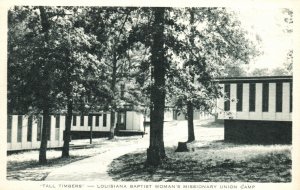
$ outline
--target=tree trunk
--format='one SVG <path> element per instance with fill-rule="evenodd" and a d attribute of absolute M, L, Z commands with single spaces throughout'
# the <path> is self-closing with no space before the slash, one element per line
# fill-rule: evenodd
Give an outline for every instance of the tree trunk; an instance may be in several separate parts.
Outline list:
<path fill-rule="evenodd" d="M 43 110 L 43 120 L 42 131 L 42 135 L 40 147 L 39 154 L 39 163 L 42 164 L 46 164 L 47 162 L 46 152 L 47 150 L 48 134 L 48 130 L 50 127 L 50 120 L 49 111 L 49 107 L 46 105 Z"/>
<path fill-rule="evenodd" d="M 153 73 L 154 84 L 151 89 L 151 100 L 152 108 L 150 111 L 150 145 L 147 151 L 147 164 L 150 165 L 155 166 L 159 165 L 166 156 L 164 147 L 163 134 L 164 111 L 165 105 L 165 81 L 166 65 L 164 49 L 164 16 L 165 8 L 155 8 L 154 11 L 155 16 L 155 20 L 153 26 L 153 43 L 151 49 L 152 56 L 151 57 L 151 62 L 154 68 Z"/>
<path fill-rule="evenodd" d="M 42 135 L 40 148 L 39 153 L 39 163 L 42 164 L 46 164 L 47 162 L 46 154 L 47 148 L 48 135 L 48 131 L 50 128 L 50 119 L 49 115 L 50 111 L 50 102 L 49 98 L 50 90 L 50 82 L 51 82 L 49 74 L 49 65 L 47 61 L 47 58 L 44 59 L 43 79 L 41 82 L 41 98 L 43 102 L 42 108 L 43 112 L 43 120 Z M 44 34 L 45 40 L 44 38 L 45 49 L 44 49 L 46 56 L 47 54 L 48 48 L 47 50 L 47 45 L 49 42 L 49 30 L 50 26 L 46 12 L 43 6 L 39 6 L 41 21 L 42 31 L 45 35 Z"/>
<path fill-rule="evenodd" d="M 178 142 L 178 145 L 176 150 L 174 151 L 177 152 L 188 152 L 189 151 L 187 147 L 187 142 Z"/>
<path fill-rule="evenodd" d="M 110 130 L 109 139 L 113 139 L 114 138 L 114 134 L 115 126 L 114 128 L 115 122 L 115 112 L 113 111 L 111 111 L 110 120 L 110 127 L 111 125 Z"/>
<path fill-rule="evenodd" d="M 66 158 L 69 157 L 69 144 L 71 140 L 71 127 L 72 117 L 73 107 L 73 103 L 72 99 L 69 99 L 68 102 L 67 109 L 67 113 L 65 123 L 64 141 L 62 152 L 62 157 Z"/>
<path fill-rule="evenodd" d="M 187 101 L 187 106 L 188 124 L 188 141 L 186 142 L 191 142 L 195 140 L 194 128 L 193 117 L 193 110 L 194 112 L 193 104 L 191 101 Z M 194 39 L 195 32 L 196 28 L 194 25 L 194 11 L 193 7 L 190 11 L 190 23 L 192 27 L 191 28 L 191 33 L 194 34 L 190 36 L 190 43 L 193 48 L 195 46 Z M 192 71 L 189 64 L 189 70 L 191 77 L 191 83 L 194 83 L 194 73 L 190 71 Z M 198 64 L 191 60 L 192 64 Z"/>
<path fill-rule="evenodd" d="M 194 128 L 193 117 L 193 105 L 191 101 L 188 101 L 187 103 L 187 107 L 188 123 L 188 141 L 186 142 L 191 142 L 195 140 Z"/>
<path fill-rule="evenodd" d="M 62 152 L 62 156 L 63 158 L 67 158 L 69 157 L 69 153 L 71 137 L 71 125 L 73 113 L 73 100 L 72 95 L 73 87 L 71 84 L 71 73 L 70 66 L 72 63 L 73 62 L 72 57 L 73 50 L 72 49 L 72 45 L 70 37 L 70 31 L 68 34 L 68 47 L 69 45 L 67 60 L 66 64 L 68 64 L 68 66 L 66 70 L 65 71 L 65 75 L 67 78 L 67 80 L 65 82 L 66 86 L 65 90 L 67 98 L 67 113 L 65 121 L 65 127 L 64 136 L 63 138 L 64 142 Z"/>
<path fill-rule="evenodd" d="M 111 87 L 111 90 L 113 94 L 113 97 L 111 103 L 111 108 L 110 125 L 110 130 L 109 139 L 113 139 L 115 134 L 114 135 L 115 129 L 115 111 L 114 111 L 116 107 L 114 99 L 115 99 L 115 90 L 116 80 L 117 64 L 117 55 L 115 52 L 113 55 L 113 66 Z"/>

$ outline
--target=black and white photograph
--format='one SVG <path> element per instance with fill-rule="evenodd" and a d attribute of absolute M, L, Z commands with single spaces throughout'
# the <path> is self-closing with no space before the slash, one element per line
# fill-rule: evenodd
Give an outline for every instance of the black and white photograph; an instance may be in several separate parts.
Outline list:
<path fill-rule="evenodd" d="M 299 55 L 297 47 L 297 13 L 299 4 L 294 1 L 268 1 L 218 5 L 214 4 L 163 3 L 132 3 L 125 4 L 80 4 L 7 3 L 1 3 L 1 60 L 6 64 L 1 64 L 1 118 L 3 132 L 1 138 L 2 184 L 0 189 L 136 189 L 191 189 L 195 190 L 228 189 L 296 189 L 300 187 L 296 177 L 299 173 L 296 164 L 299 160 L 299 130 L 297 126 L 297 110 L 299 106 L 297 98 L 297 79 Z"/>

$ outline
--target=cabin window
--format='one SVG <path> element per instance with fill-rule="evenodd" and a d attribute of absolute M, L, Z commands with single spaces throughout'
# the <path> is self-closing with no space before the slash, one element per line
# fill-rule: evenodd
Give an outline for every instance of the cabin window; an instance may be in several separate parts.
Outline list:
<path fill-rule="evenodd" d="M 97 126 L 98 128 L 99 124 L 99 115 L 96 115 L 98 116 L 94 116 L 96 117 L 95 126 Z"/>
<path fill-rule="evenodd" d="M 282 83 L 276 83 L 276 112 L 282 112 Z"/>
<path fill-rule="evenodd" d="M 226 98 L 224 102 L 224 111 L 229 111 L 230 109 L 230 84 L 225 84 L 225 90 L 224 88 L 225 92 L 225 98 Z"/>
<path fill-rule="evenodd" d="M 249 110 L 250 112 L 254 112 L 255 110 L 255 106 L 256 98 L 255 100 L 256 96 L 256 84 L 254 83 L 250 83 L 249 88 Z"/>
<path fill-rule="evenodd" d="M 30 116 L 28 118 L 28 123 L 27 127 L 28 125 L 27 132 L 27 141 L 30 142 L 32 141 L 32 124 L 33 118 L 34 117 Z"/>
<path fill-rule="evenodd" d="M 80 126 L 84 126 L 84 115 L 81 115 L 80 118 Z"/>
<path fill-rule="evenodd" d="M 56 121 L 55 128 L 60 128 L 60 115 L 57 115 L 56 117 Z"/>
<path fill-rule="evenodd" d="M 268 112 L 269 110 L 269 83 L 263 83 L 262 102 L 262 111 L 264 112 Z"/>
<path fill-rule="evenodd" d="M 242 111 L 243 107 L 243 83 L 238 83 L 237 86 L 237 111 Z"/>
<path fill-rule="evenodd" d="M 60 121 L 60 115 L 56 115 L 56 116 L 55 120 L 56 118 L 55 123 L 55 140 L 59 140 L 59 135 Z"/>
<path fill-rule="evenodd" d="M 23 120 L 22 115 L 19 115 L 18 117 L 18 121 L 17 136 L 17 142 L 21 142 L 22 140 L 22 130 Z"/>
<path fill-rule="evenodd" d="M 77 119 L 76 115 L 73 115 L 73 126 L 76 126 L 77 124 Z"/>
<path fill-rule="evenodd" d="M 107 114 L 103 114 L 103 127 L 106 127 L 107 123 Z"/>
<path fill-rule="evenodd" d="M 49 123 L 49 127 L 47 129 L 47 140 L 50 140 L 51 132 L 51 116 L 50 115 L 46 116 L 48 117 Z"/>
<path fill-rule="evenodd" d="M 41 137 L 42 133 L 41 135 L 42 127 L 43 117 L 39 116 L 38 118 L 37 125 L 37 141 L 40 141 L 41 139 Z"/>
<path fill-rule="evenodd" d="M 293 94 L 293 85 L 290 81 L 290 103 L 289 101 L 290 105 L 290 112 L 292 112 L 292 108 Z"/>
<path fill-rule="evenodd" d="M 92 120 L 93 116 L 91 115 L 89 115 L 88 118 L 88 126 L 92 126 L 93 125 L 93 121 Z"/>
<path fill-rule="evenodd" d="M 8 116 L 7 121 L 8 119 L 7 124 L 7 142 L 11 143 L 9 142 L 11 142 L 12 128 L 12 116 Z"/>

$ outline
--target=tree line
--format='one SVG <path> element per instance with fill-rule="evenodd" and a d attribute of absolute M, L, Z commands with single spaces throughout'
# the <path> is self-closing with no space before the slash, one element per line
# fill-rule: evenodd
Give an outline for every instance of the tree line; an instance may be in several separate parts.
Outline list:
<path fill-rule="evenodd" d="M 115 114 L 125 104 L 142 105 L 150 109 L 150 139 L 146 163 L 150 165 L 159 165 L 167 157 L 164 147 L 163 132 L 165 105 L 171 105 L 187 113 L 188 123 L 188 142 L 195 141 L 193 122 L 193 110 L 198 109 L 208 111 L 212 109 L 216 98 L 222 95 L 219 85 L 212 80 L 224 74 L 227 65 L 233 63 L 246 64 L 259 53 L 257 46 L 247 36 L 234 12 L 225 8 L 195 7 L 183 8 L 159 7 L 56 7 L 34 6 L 16 6 L 9 9 L 8 14 L 8 112 L 20 114 L 43 114 L 42 134 L 39 161 L 42 164 L 46 163 L 47 135 L 50 124 L 50 114 L 57 113 L 66 113 L 64 143 L 61 157 L 69 157 L 69 149 L 72 115 L 75 111 L 86 113 L 93 111 L 111 111 L 111 120 L 110 139 L 114 138 L 115 122 Z"/>

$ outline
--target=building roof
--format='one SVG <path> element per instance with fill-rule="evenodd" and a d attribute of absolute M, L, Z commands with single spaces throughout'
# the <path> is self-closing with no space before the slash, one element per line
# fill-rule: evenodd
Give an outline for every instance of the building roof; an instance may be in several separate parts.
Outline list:
<path fill-rule="evenodd" d="M 224 83 L 251 83 L 268 82 L 292 82 L 293 78 L 292 76 L 260 76 L 258 77 L 225 77 L 215 78 L 214 80 L 215 82 Z"/>

